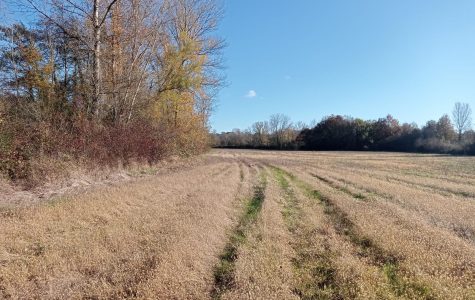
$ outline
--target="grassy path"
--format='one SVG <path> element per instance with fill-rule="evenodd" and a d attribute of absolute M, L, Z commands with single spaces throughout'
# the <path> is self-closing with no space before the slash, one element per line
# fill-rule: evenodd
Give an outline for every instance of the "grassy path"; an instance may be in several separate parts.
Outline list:
<path fill-rule="evenodd" d="M 333 255 L 328 248 L 324 246 L 327 241 L 322 240 L 322 236 L 318 237 L 318 224 L 312 224 L 305 211 L 310 207 L 305 207 L 296 194 L 289 180 L 296 179 L 292 175 L 276 167 L 271 167 L 274 175 L 284 193 L 284 202 L 282 214 L 286 222 L 288 230 L 293 234 L 293 239 L 292 246 L 295 252 L 293 263 L 296 281 L 293 291 L 301 299 L 341 299 L 343 296 L 341 291 L 343 287 L 339 286 L 335 278 L 336 271 L 333 265 L 331 257 Z M 319 245 L 319 241 L 324 242 Z"/>
<path fill-rule="evenodd" d="M 248 233 L 255 222 L 261 210 L 263 202 L 265 198 L 265 191 L 267 183 L 266 174 L 261 172 L 259 179 L 259 182 L 254 187 L 253 196 L 245 204 L 244 212 L 241 216 L 236 227 L 233 230 L 230 235 L 229 240 L 220 256 L 220 260 L 214 272 L 215 284 L 212 292 L 211 297 L 215 299 L 220 299 L 223 293 L 227 290 L 233 288 L 235 280 L 235 263 L 238 258 L 238 251 L 240 246 L 245 243 Z M 239 177 L 243 178 L 242 172 Z"/>

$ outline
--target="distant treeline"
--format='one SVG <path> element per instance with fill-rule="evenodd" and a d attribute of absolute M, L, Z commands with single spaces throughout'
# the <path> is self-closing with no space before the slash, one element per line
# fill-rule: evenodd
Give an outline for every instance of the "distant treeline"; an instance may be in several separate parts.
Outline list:
<path fill-rule="evenodd" d="M 295 124 L 291 122 L 289 117 L 280 114 L 271 116 L 269 121 L 254 123 L 249 129 L 242 131 L 236 129 L 231 132 L 214 133 L 215 147 L 237 148 L 274 149 L 301 150 L 344 150 L 359 151 L 363 150 L 438 153 L 465 154 L 475 154 L 475 131 L 470 129 L 471 121 L 471 111 L 468 104 L 456 103 L 451 119 L 448 115 L 444 115 L 437 120 L 428 121 L 421 129 L 414 123 L 401 123 L 391 115 L 375 120 L 366 120 L 338 115 L 327 116 L 315 125 L 306 125 L 300 122 Z"/>

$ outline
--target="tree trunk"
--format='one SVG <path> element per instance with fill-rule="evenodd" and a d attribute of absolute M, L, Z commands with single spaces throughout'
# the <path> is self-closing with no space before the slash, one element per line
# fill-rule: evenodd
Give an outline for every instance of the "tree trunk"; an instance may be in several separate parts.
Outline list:
<path fill-rule="evenodd" d="M 93 89 L 93 95 L 91 100 L 90 109 L 90 116 L 97 116 L 98 112 L 98 108 L 100 100 L 101 84 L 101 63 L 100 59 L 101 51 L 101 26 L 99 18 L 99 4 L 100 0 L 94 0 L 93 13 L 94 38 L 93 61 L 93 83 L 92 81 Z"/>

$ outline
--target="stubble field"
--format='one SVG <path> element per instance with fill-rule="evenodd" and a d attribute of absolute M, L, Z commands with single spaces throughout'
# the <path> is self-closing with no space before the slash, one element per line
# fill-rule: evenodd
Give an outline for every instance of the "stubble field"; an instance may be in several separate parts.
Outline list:
<path fill-rule="evenodd" d="M 98 187 L 78 195 L 58 198 L 28 207 L 0 207 L 0 298 L 25 299 L 308 299 L 475 299 L 475 158 L 391 153 L 303 152 L 283 152 L 236 150 L 214 150 L 199 158 L 192 166 L 126 183 Z"/>

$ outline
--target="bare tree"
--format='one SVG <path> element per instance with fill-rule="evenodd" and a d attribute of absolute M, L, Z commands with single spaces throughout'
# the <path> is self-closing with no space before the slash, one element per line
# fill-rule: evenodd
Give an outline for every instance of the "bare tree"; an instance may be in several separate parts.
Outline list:
<path fill-rule="evenodd" d="M 157 56 L 161 56 L 158 49 L 165 38 L 164 29 L 167 20 L 163 12 L 164 7 L 160 1 L 152 0 L 119 0 L 114 7 L 111 14 L 111 21 L 106 24 L 104 49 L 107 49 L 103 55 L 104 68 L 111 72 L 104 72 L 104 93 L 109 96 L 107 100 L 106 107 L 108 118 L 116 123 L 127 123 L 137 116 L 138 109 L 146 105 L 153 91 L 151 85 L 153 73 L 152 62 Z"/>
<path fill-rule="evenodd" d="M 91 116 L 98 114 L 98 102 L 100 102 L 102 90 L 102 81 L 101 72 L 102 64 L 101 60 L 102 48 L 102 33 L 107 19 L 113 7 L 118 0 L 92 0 L 92 2 L 85 0 L 67 0 L 63 1 L 53 0 L 44 1 L 32 0 L 26 0 L 30 7 L 42 16 L 50 21 L 57 26 L 67 35 L 84 43 L 92 53 L 92 77 L 91 84 L 93 88 L 93 94 L 88 105 L 88 112 Z M 64 15 L 69 15 L 69 20 L 75 20 L 79 19 L 84 25 L 91 24 L 92 28 L 90 32 L 90 36 L 87 35 L 88 30 L 81 30 L 81 32 L 86 32 L 86 34 L 78 34 L 78 32 L 71 30 L 69 24 L 65 23 Z"/>
<path fill-rule="evenodd" d="M 463 103 L 457 102 L 454 107 L 452 114 L 453 117 L 453 121 L 458 133 L 458 138 L 460 143 L 461 142 L 463 133 L 471 128 L 471 114 L 472 112 L 470 107 L 468 103 Z"/>
<path fill-rule="evenodd" d="M 297 121 L 299 122 L 295 123 L 294 128 L 296 131 L 302 131 L 304 129 L 308 129 L 312 128 L 306 123 L 302 121 Z"/>
<path fill-rule="evenodd" d="M 270 117 L 269 124 L 270 129 L 274 142 L 275 146 L 280 149 L 283 147 L 288 140 L 286 138 L 288 134 L 288 131 L 292 128 L 292 124 L 289 117 L 283 114 L 275 114 Z"/>
<path fill-rule="evenodd" d="M 253 135 L 253 143 L 255 147 L 266 147 L 268 146 L 269 126 L 267 121 L 263 122 L 259 121 L 252 124 L 251 129 L 251 131 Z"/>

